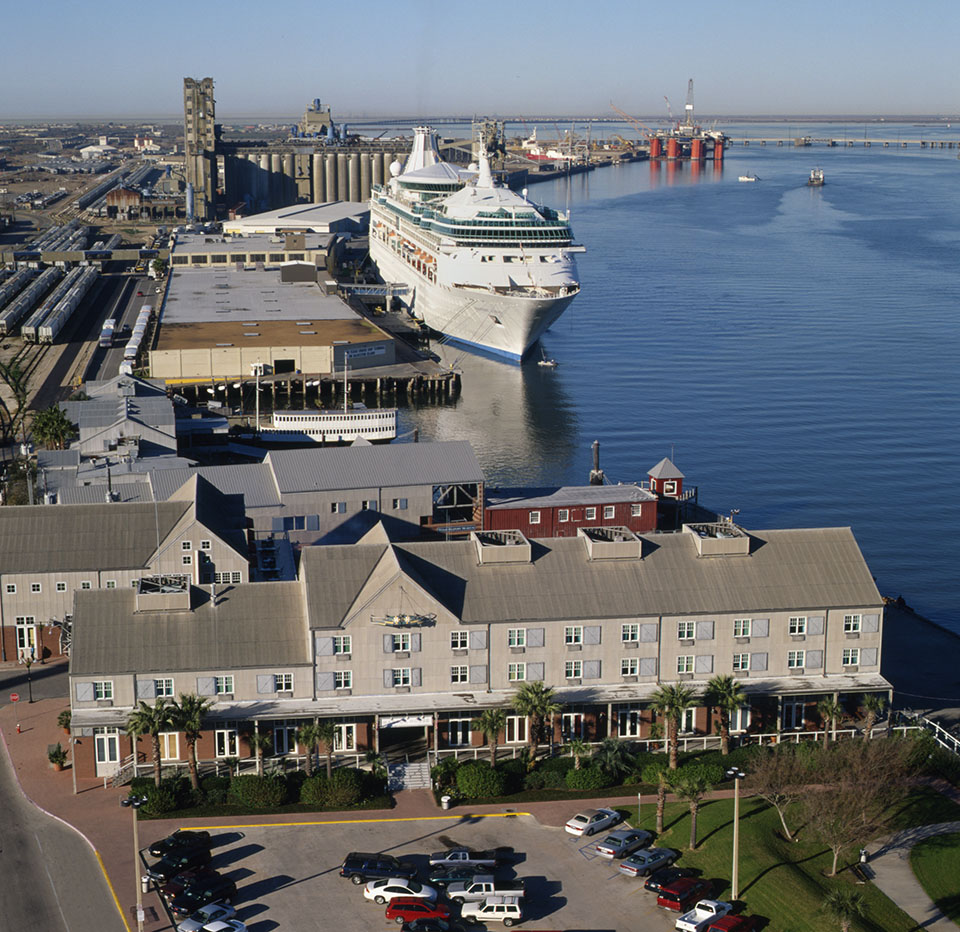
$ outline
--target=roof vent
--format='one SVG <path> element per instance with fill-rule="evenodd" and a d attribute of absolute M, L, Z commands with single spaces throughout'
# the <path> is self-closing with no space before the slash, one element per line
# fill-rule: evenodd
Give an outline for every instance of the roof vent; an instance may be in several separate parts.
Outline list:
<path fill-rule="evenodd" d="M 476 546 L 480 564 L 515 564 L 520 563 L 529 564 L 532 560 L 531 546 L 529 540 L 518 530 L 488 531 L 474 532 L 470 535 Z"/>
<path fill-rule="evenodd" d="M 578 527 L 578 536 L 584 540 L 589 560 L 642 559 L 642 539 L 627 527 L 621 526 L 603 526 L 601 527 Z"/>
<path fill-rule="evenodd" d="M 190 609 L 190 586 L 189 577 L 182 575 L 159 575 L 143 577 L 137 580 L 136 599 L 138 613 L 147 612 L 182 611 Z"/>
<path fill-rule="evenodd" d="M 719 522 L 709 523 L 687 524 L 683 525 L 683 532 L 692 535 L 697 547 L 699 557 L 715 556 L 750 555 L 750 537 L 743 529 L 728 519 Z"/>

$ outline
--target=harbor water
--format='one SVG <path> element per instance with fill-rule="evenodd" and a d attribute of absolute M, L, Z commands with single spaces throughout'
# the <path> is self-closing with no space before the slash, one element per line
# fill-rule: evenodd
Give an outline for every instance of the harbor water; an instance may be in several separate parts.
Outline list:
<path fill-rule="evenodd" d="M 765 147 L 732 145 L 723 164 L 629 163 L 530 187 L 530 199 L 563 209 L 570 206 L 576 240 L 588 248 L 579 261 L 583 292 L 542 341 L 544 353 L 560 363 L 555 370 L 536 365 L 541 351 L 517 367 L 441 345 L 433 350 L 463 371 L 463 392 L 456 404 L 404 409 L 401 429 L 419 428 L 422 439 L 469 439 L 492 486 L 586 484 L 593 440 L 601 441 L 602 465 L 610 482 L 640 480 L 666 454 L 700 490 L 700 503 L 722 514 L 739 508 L 738 521 L 748 529 L 851 525 L 883 595 L 896 596 L 947 628 L 960 632 L 954 538 L 960 527 L 960 505 L 949 479 L 960 456 L 960 168 L 956 149 L 845 146 L 777 147 L 775 140 L 802 135 L 842 137 L 840 127 L 757 127 L 724 127 L 728 134 L 772 139 Z M 870 137 L 960 139 L 960 130 L 871 125 Z M 818 189 L 805 185 L 812 167 L 825 170 L 826 184 Z M 846 139 L 862 139 L 863 126 L 843 128 Z M 756 184 L 737 181 L 747 172 L 759 176 Z"/>

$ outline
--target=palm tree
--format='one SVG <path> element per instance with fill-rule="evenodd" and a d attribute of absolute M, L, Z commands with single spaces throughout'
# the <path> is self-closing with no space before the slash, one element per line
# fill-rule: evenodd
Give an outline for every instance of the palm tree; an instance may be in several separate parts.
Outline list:
<path fill-rule="evenodd" d="M 496 765 L 496 759 L 499 737 L 506 727 L 506 716 L 503 709 L 486 709 L 475 719 L 471 723 L 471 729 L 481 732 L 488 745 L 490 753 L 490 763 L 492 767 Z"/>
<path fill-rule="evenodd" d="M 667 775 L 668 771 L 661 762 L 649 764 L 644 768 L 641 776 L 642 782 L 648 784 L 657 783 L 656 831 L 659 836 L 663 833 L 665 804 L 667 791 L 669 783 Z"/>
<path fill-rule="evenodd" d="M 619 777 L 629 772 L 633 764 L 633 759 L 628 744 L 614 737 L 606 737 L 601 743 L 594 753 L 593 759 L 613 777 Z"/>
<path fill-rule="evenodd" d="M 669 761 L 670 770 L 676 770 L 678 765 L 678 738 L 680 717 L 683 711 L 695 704 L 695 694 L 692 688 L 680 683 L 675 684 L 663 684 L 656 689 L 651 697 L 651 702 L 654 709 L 665 717 L 665 733 L 668 745 Z"/>
<path fill-rule="evenodd" d="M 198 765 L 196 748 L 198 740 L 201 736 L 204 716 L 212 704 L 212 700 L 193 694 L 180 694 L 179 701 L 173 704 L 172 708 L 173 726 L 184 734 L 188 750 L 188 762 L 191 784 L 194 789 L 199 789 Z"/>
<path fill-rule="evenodd" d="M 867 739 L 872 738 L 873 728 L 879 716 L 883 711 L 887 704 L 886 697 L 879 693 L 868 693 L 863 696 L 861 703 L 865 716 L 864 735 Z"/>
<path fill-rule="evenodd" d="M 841 932 L 849 932 L 853 920 L 864 917 L 866 910 L 866 906 L 863 894 L 848 887 L 835 887 L 828 891 L 823 900 L 822 908 L 829 913 L 839 921 Z"/>
<path fill-rule="evenodd" d="M 304 724 L 299 727 L 296 732 L 296 741 L 306 749 L 306 774 L 308 778 L 312 776 L 313 770 L 313 763 L 314 757 L 318 744 L 323 741 L 323 737 L 319 723 L 315 720 Z"/>
<path fill-rule="evenodd" d="M 582 758 L 590 755 L 591 751 L 591 747 L 589 743 L 579 738 L 573 738 L 565 744 L 565 748 L 569 750 L 574 759 L 574 769 L 580 770 Z"/>
<path fill-rule="evenodd" d="M 31 430 L 35 438 L 49 448 L 54 449 L 63 449 L 67 440 L 75 434 L 77 428 L 67 417 L 63 410 L 58 405 L 54 405 L 49 408 L 34 413 Z"/>
<path fill-rule="evenodd" d="M 739 681 L 729 674 L 718 674 L 710 679 L 708 683 L 705 698 L 707 705 L 716 708 L 719 714 L 719 719 L 721 743 L 721 753 L 725 756 L 729 754 L 730 725 L 731 716 L 747 702 L 746 695 Z"/>
<path fill-rule="evenodd" d="M 161 780 L 161 757 L 160 734 L 170 730 L 173 726 L 173 710 L 167 699 L 160 697 L 152 707 L 142 700 L 139 704 L 128 716 L 126 728 L 127 732 L 135 738 L 148 735 L 152 738 L 152 753 L 155 785 L 159 787 Z"/>
<path fill-rule="evenodd" d="M 538 744 L 542 734 L 543 724 L 546 720 L 560 711 L 561 705 L 554 700 L 554 687 L 547 686 L 541 681 L 530 681 L 521 684 L 512 698 L 511 705 L 519 713 L 529 718 L 530 728 L 530 759 L 532 763 L 536 758 Z"/>
<path fill-rule="evenodd" d="M 257 776 L 263 776 L 264 770 L 264 753 L 272 750 L 274 746 L 274 737 L 271 730 L 261 732 L 256 727 L 254 731 L 249 731 L 246 736 L 255 754 L 256 760 Z"/>
<path fill-rule="evenodd" d="M 324 745 L 326 756 L 326 771 L 328 779 L 332 776 L 333 758 L 335 747 L 336 725 L 332 720 L 321 720 L 316 723 L 318 741 Z"/>
<path fill-rule="evenodd" d="M 825 697 L 817 703 L 817 710 L 821 717 L 824 727 L 824 746 L 828 745 L 831 731 L 836 731 L 839 722 L 842 718 L 844 714 L 844 709 L 836 699 L 832 697 Z"/>
<path fill-rule="evenodd" d="M 678 796 L 689 803 L 691 823 L 689 850 L 695 850 L 697 846 L 697 818 L 701 802 L 712 785 L 704 768 L 694 766 L 686 769 L 679 769 L 671 781 L 671 785 Z"/>

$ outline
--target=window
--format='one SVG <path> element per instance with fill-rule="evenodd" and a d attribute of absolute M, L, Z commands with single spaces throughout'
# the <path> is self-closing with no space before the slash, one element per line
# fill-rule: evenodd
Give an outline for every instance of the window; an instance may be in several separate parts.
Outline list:
<path fill-rule="evenodd" d="M 42 584 L 38 582 L 34 582 L 30 584 L 30 589 L 31 593 L 41 593 L 42 589 Z"/>
<path fill-rule="evenodd" d="M 565 677 L 568 679 L 582 677 L 582 661 L 579 660 L 565 661 Z"/>
<path fill-rule="evenodd" d="M 392 501 L 393 510 L 407 510 L 408 504 L 408 498 L 394 498 Z"/>
<path fill-rule="evenodd" d="M 608 505 L 603 507 L 603 515 L 604 519 L 613 519 L 615 516 L 615 506 Z"/>
<path fill-rule="evenodd" d="M 468 632 L 464 631 L 453 631 L 450 636 L 450 643 L 451 649 L 455 650 L 468 649 Z"/>
<path fill-rule="evenodd" d="M 185 540 L 181 542 L 181 547 L 182 551 L 192 551 L 192 543 Z"/>
<path fill-rule="evenodd" d="M 57 592 L 67 592 L 67 586 L 66 582 L 59 581 L 55 583 L 55 588 Z"/>
<path fill-rule="evenodd" d="M 680 713 L 679 730 L 679 734 L 692 734 L 695 730 L 695 708 L 686 708 Z"/>
<path fill-rule="evenodd" d="M 212 542 L 209 540 L 202 540 L 200 543 L 200 549 L 203 551 L 210 551 L 212 548 Z"/>
<path fill-rule="evenodd" d="M 216 756 L 219 758 L 239 756 L 238 737 L 237 730 L 234 728 L 215 730 L 215 742 Z"/>
<path fill-rule="evenodd" d="M 622 738 L 632 738 L 639 737 L 642 723 L 641 712 L 639 708 L 635 707 L 622 708 L 617 711 L 618 731 L 618 736 Z"/>
<path fill-rule="evenodd" d="M 173 678 L 154 679 L 155 693 L 157 698 L 174 696 L 174 682 Z"/>
<path fill-rule="evenodd" d="M 639 503 L 632 503 L 631 506 L 631 516 L 636 517 L 642 516 L 642 505 Z"/>
<path fill-rule="evenodd" d="M 694 639 L 695 633 L 695 623 L 692 621 L 682 621 L 678 623 L 678 639 L 685 640 Z"/>
<path fill-rule="evenodd" d="M 565 626 L 564 633 L 565 644 L 569 645 L 578 644 L 582 644 L 583 640 L 583 626 Z"/>
<path fill-rule="evenodd" d="M 506 739 L 507 743 L 525 743 L 527 740 L 527 721 L 525 717 L 519 716 L 508 716 L 506 722 Z"/>
<path fill-rule="evenodd" d="M 16 584 L 6 584 L 5 590 L 7 594 L 16 594 L 17 590 Z"/>
<path fill-rule="evenodd" d="M 352 689 L 352 671 L 347 670 L 343 671 L 337 670 L 339 671 L 334 671 L 334 688 L 343 690 L 348 689 Z"/>
<path fill-rule="evenodd" d="M 596 519 L 596 507 L 586 507 L 585 510 L 585 520 L 591 521 Z"/>
<path fill-rule="evenodd" d="M 356 732 L 354 724 L 345 724 L 337 726 L 334 736 L 334 751 L 356 751 Z"/>
<path fill-rule="evenodd" d="M 524 681 L 526 678 L 526 664 L 521 662 L 522 663 L 512 663 L 508 664 L 508 680 L 511 682 L 515 682 Z"/>
<path fill-rule="evenodd" d="M 540 523 L 540 511 L 530 511 L 528 517 L 528 521 L 531 525 Z"/>
<path fill-rule="evenodd" d="M 393 687 L 408 687 L 411 683 L 411 668 L 407 667 L 408 668 L 393 668 L 392 672 L 393 676 Z"/>
<path fill-rule="evenodd" d="M 465 746 L 471 743 L 471 719 L 451 719 L 448 724 L 448 744 L 451 746 Z"/>
<path fill-rule="evenodd" d="M 276 691 L 293 691 L 293 673 L 277 673 L 274 678 Z"/>
<path fill-rule="evenodd" d="M 396 652 L 409 652 L 411 648 L 411 636 L 409 632 L 402 633 L 397 633 L 392 635 L 393 643 L 393 650 Z"/>
<path fill-rule="evenodd" d="M 558 509 L 558 522 L 564 523 L 569 521 L 569 509 Z"/>
<path fill-rule="evenodd" d="M 105 583 L 105 589 L 116 589 L 116 580 L 107 580 Z"/>
<path fill-rule="evenodd" d="M 82 581 L 80 587 L 83 590 L 89 590 L 93 587 L 90 581 Z"/>
<path fill-rule="evenodd" d="M 373 511 L 377 510 L 377 504 L 376 500 L 363 500 L 361 503 L 361 511 Z"/>
<path fill-rule="evenodd" d="M 803 668 L 805 664 L 805 650 L 793 650 L 788 651 L 787 662 L 787 667 L 790 669 L 796 669 Z"/>
<path fill-rule="evenodd" d="M 352 654 L 352 636 L 348 635 L 337 635 L 333 637 L 333 651 L 334 655 L 343 654 Z"/>
<path fill-rule="evenodd" d="M 694 659 L 693 655 L 679 655 L 677 658 L 677 673 L 682 674 L 693 673 Z"/>
<path fill-rule="evenodd" d="M 187 566 L 192 565 L 192 554 L 184 554 L 182 557 L 182 565 Z"/>
<path fill-rule="evenodd" d="M 751 722 L 751 711 L 749 706 L 742 706 L 733 710 L 730 715 L 730 731 L 734 733 L 746 731 L 749 727 Z"/>
<path fill-rule="evenodd" d="M 215 676 L 215 692 L 217 695 L 226 694 L 233 694 L 234 690 L 234 679 L 233 675 Z"/>
<path fill-rule="evenodd" d="M 751 627 L 752 623 L 751 619 L 745 618 L 734 619 L 733 624 L 733 636 L 736 638 L 751 636 Z"/>
<path fill-rule="evenodd" d="M 214 572 L 214 582 L 217 584 L 237 584 L 242 582 L 242 573 L 239 571 L 228 571 L 224 572 Z"/>
<path fill-rule="evenodd" d="M 857 633 L 861 631 L 861 615 L 857 614 L 845 615 L 844 618 L 843 629 L 845 633 Z"/>
<path fill-rule="evenodd" d="M 451 683 L 468 683 L 468 667 L 465 665 L 455 665 L 450 667 L 450 679 Z"/>
<path fill-rule="evenodd" d="M 162 760 L 179 760 L 179 734 L 174 731 L 169 733 L 159 733 L 159 737 Z"/>
<path fill-rule="evenodd" d="M 637 642 L 639 639 L 639 624 L 633 623 L 628 623 L 621 626 L 621 640 L 624 642 Z"/>
<path fill-rule="evenodd" d="M 860 648 L 844 648 L 842 654 L 842 666 L 855 666 L 859 665 Z"/>
<path fill-rule="evenodd" d="M 561 717 L 561 736 L 566 741 L 577 739 L 582 739 L 584 736 L 584 721 L 582 713 L 563 713 Z"/>
<path fill-rule="evenodd" d="M 622 658 L 621 663 L 621 676 L 637 676 L 639 671 L 639 663 L 638 658 L 634 657 L 629 658 Z"/>
<path fill-rule="evenodd" d="M 17 617 L 16 638 L 18 657 L 28 657 L 34 660 L 36 656 L 37 640 L 37 630 L 34 624 L 34 620 L 33 616 Z"/>
<path fill-rule="evenodd" d="M 732 667 L 734 671 L 748 671 L 750 655 L 747 653 L 735 653 L 733 656 L 733 662 Z"/>
<path fill-rule="evenodd" d="M 806 616 L 795 616 L 789 618 L 788 627 L 789 634 L 792 636 L 806 635 L 807 620 Z"/>
<path fill-rule="evenodd" d="M 508 630 L 508 647 L 512 648 L 519 647 L 525 647 L 526 639 L 526 628 L 512 628 Z"/>
<path fill-rule="evenodd" d="M 345 514 L 347 509 L 347 502 L 330 502 L 330 510 L 332 514 Z"/>
<path fill-rule="evenodd" d="M 94 681 L 94 698 L 97 700 L 113 700 L 113 682 L 109 680 Z"/>
<path fill-rule="evenodd" d="M 677 489 L 677 484 L 675 480 L 664 480 L 663 490 L 665 495 L 676 495 Z"/>

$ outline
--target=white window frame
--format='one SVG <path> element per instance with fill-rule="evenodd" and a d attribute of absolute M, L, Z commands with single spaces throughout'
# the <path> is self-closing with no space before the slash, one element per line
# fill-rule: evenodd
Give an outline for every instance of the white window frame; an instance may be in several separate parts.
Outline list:
<path fill-rule="evenodd" d="M 749 653 L 744 652 L 742 653 L 733 653 L 732 668 L 735 672 L 747 672 L 750 668 L 750 657 Z"/>
<path fill-rule="evenodd" d="M 219 675 L 214 677 L 215 685 L 215 695 L 230 695 L 234 694 L 234 674 Z"/>
<path fill-rule="evenodd" d="M 180 760 L 179 745 L 179 732 L 163 732 L 158 735 L 160 740 L 161 760 L 173 761 Z M 174 753 L 170 754 L 171 746 Z"/>
<path fill-rule="evenodd" d="M 347 655 L 352 654 L 352 635 L 333 635 L 333 655 Z"/>
<path fill-rule="evenodd" d="M 469 639 L 467 631 L 450 631 L 450 646 L 452 650 L 464 650 L 468 649 Z"/>
<path fill-rule="evenodd" d="M 333 670 L 334 680 L 334 690 L 341 690 L 352 689 L 352 670 Z"/>
<path fill-rule="evenodd" d="M 411 686 L 412 678 L 412 669 L 409 667 L 392 668 L 393 680 L 393 688 Z"/>
<path fill-rule="evenodd" d="M 522 682 L 526 681 L 526 662 L 514 662 L 508 664 L 508 674 L 507 678 L 509 682 Z"/>
<path fill-rule="evenodd" d="M 842 655 L 842 666 L 846 667 L 851 666 L 859 666 L 860 660 L 860 648 L 843 648 Z"/>
<path fill-rule="evenodd" d="M 292 672 L 282 672 L 274 675 L 275 679 L 275 691 L 279 692 L 284 691 L 293 691 L 294 678 Z"/>
<path fill-rule="evenodd" d="M 803 669 L 805 665 L 805 650 L 789 650 L 787 653 L 787 669 Z"/>
<path fill-rule="evenodd" d="M 17 585 L 14 583 L 6 583 L 5 590 L 6 594 L 16 594 L 17 590 Z"/>
<path fill-rule="evenodd" d="M 38 594 L 42 593 L 42 583 L 38 582 L 30 582 L 30 590 L 31 594 Z"/>
<path fill-rule="evenodd" d="M 637 517 L 642 516 L 642 503 L 631 503 L 631 517 Z"/>
<path fill-rule="evenodd" d="M 639 623 L 623 623 L 621 626 L 621 642 L 628 643 L 639 642 Z"/>
<path fill-rule="evenodd" d="M 183 554 L 181 558 L 182 564 L 184 566 L 191 566 L 193 562 L 192 554 Z"/>
<path fill-rule="evenodd" d="M 578 712 L 571 713 L 562 713 L 561 718 L 561 735 L 564 741 L 568 741 L 578 739 L 583 739 L 585 732 L 585 723 L 583 714 Z"/>
<path fill-rule="evenodd" d="M 336 726 L 334 734 L 334 752 L 356 752 L 356 725 L 352 723 L 344 723 Z"/>
<path fill-rule="evenodd" d="M 850 614 L 848 615 L 844 615 L 843 626 L 844 633 L 860 633 L 862 625 L 862 616 L 859 614 Z"/>
<path fill-rule="evenodd" d="M 467 718 L 448 719 L 448 746 L 457 747 L 470 746 L 472 742 L 472 738 L 471 719 Z"/>
<path fill-rule="evenodd" d="M 790 636 L 805 636 L 807 629 L 807 616 L 793 616 L 788 619 L 788 632 Z"/>
<path fill-rule="evenodd" d="M 212 550 L 212 540 L 200 540 L 200 549 L 203 551 L 208 551 Z"/>
<path fill-rule="evenodd" d="M 95 701 L 101 701 L 112 700 L 114 696 L 114 685 L 112 680 L 93 680 L 94 696 Z"/>
<path fill-rule="evenodd" d="M 677 655 L 677 666 L 676 670 L 677 674 L 688 674 L 694 672 L 694 655 Z"/>
<path fill-rule="evenodd" d="M 688 707 L 681 711 L 679 719 L 679 725 L 678 734 L 691 734 L 695 732 L 695 719 L 696 707 Z"/>
<path fill-rule="evenodd" d="M 640 736 L 642 725 L 642 711 L 639 707 L 633 706 L 618 709 L 616 713 L 617 719 L 618 736 L 621 738 L 635 738 Z"/>
<path fill-rule="evenodd" d="M 158 678 L 154 680 L 154 689 L 156 698 L 173 698 L 175 694 L 174 687 L 174 678 Z"/>
<path fill-rule="evenodd" d="M 392 506 L 394 511 L 401 510 L 407 510 L 408 504 L 408 498 L 394 498 L 392 501 Z"/>
<path fill-rule="evenodd" d="M 37 628 L 32 615 L 24 618 L 18 617 L 16 627 L 16 641 L 18 657 L 25 657 L 29 654 L 29 659 L 35 659 L 37 652 Z"/>
<path fill-rule="evenodd" d="M 621 676 L 639 676 L 639 658 L 635 657 L 626 657 L 621 659 Z"/>
<path fill-rule="evenodd" d="M 80 588 L 82 590 L 88 590 L 92 589 L 92 584 L 90 580 L 81 581 Z"/>
<path fill-rule="evenodd" d="M 596 520 L 596 507 L 585 507 L 585 520 L 590 521 Z"/>
<path fill-rule="evenodd" d="M 565 645 L 583 645 L 583 634 L 584 630 L 582 625 L 569 625 L 564 627 L 564 641 Z"/>
<path fill-rule="evenodd" d="M 526 647 L 526 628 L 509 628 L 507 631 L 507 646 L 510 648 Z"/>
<path fill-rule="evenodd" d="M 469 680 L 469 670 L 468 665 L 452 665 L 450 668 L 450 682 L 453 684 L 458 684 L 467 683 Z"/>
<path fill-rule="evenodd" d="M 749 729 L 751 722 L 751 708 L 748 706 L 741 706 L 731 711 L 729 729 L 731 733 L 742 733 Z"/>
<path fill-rule="evenodd" d="M 410 632 L 398 632 L 392 634 L 394 652 L 405 652 L 409 653 L 411 649 L 411 636 Z"/>
<path fill-rule="evenodd" d="M 532 525 L 540 524 L 541 517 L 541 513 L 539 510 L 529 511 L 528 518 L 528 523 Z"/>
<path fill-rule="evenodd" d="M 61 593 L 67 591 L 67 583 L 64 581 L 57 581 L 55 584 L 55 591 Z"/>
<path fill-rule="evenodd" d="M 506 743 L 511 744 L 523 744 L 527 742 L 528 724 L 526 717 L 522 716 L 507 716 L 505 727 L 505 735 Z"/>
<path fill-rule="evenodd" d="M 611 519 L 615 518 L 615 506 L 611 505 L 604 505 L 603 508 L 603 519 Z"/>
<path fill-rule="evenodd" d="M 116 589 L 116 580 L 105 580 L 105 588 L 109 590 Z"/>
<path fill-rule="evenodd" d="M 678 640 L 695 640 L 695 621 L 679 621 L 677 624 Z"/>
<path fill-rule="evenodd" d="M 747 638 L 751 637 L 752 625 L 752 619 L 748 618 L 737 618 L 733 620 L 733 636 L 736 638 Z"/>
<path fill-rule="evenodd" d="M 582 679 L 582 660 L 567 660 L 565 663 L 565 679 Z"/>
<path fill-rule="evenodd" d="M 214 734 L 215 740 L 215 756 L 220 759 L 234 757 L 239 757 L 239 736 L 236 728 L 223 728 L 215 730 Z"/>
<path fill-rule="evenodd" d="M 192 551 L 192 542 L 185 540 L 181 542 L 181 551 Z"/>
<path fill-rule="evenodd" d="M 569 521 L 569 509 L 558 509 L 558 523 L 565 523 Z"/>

